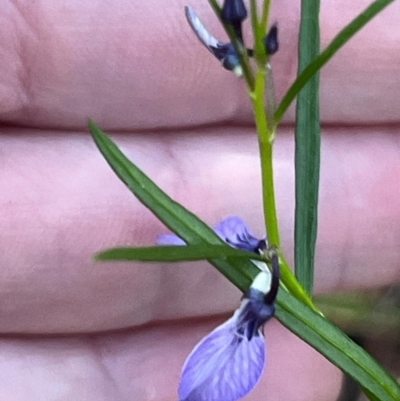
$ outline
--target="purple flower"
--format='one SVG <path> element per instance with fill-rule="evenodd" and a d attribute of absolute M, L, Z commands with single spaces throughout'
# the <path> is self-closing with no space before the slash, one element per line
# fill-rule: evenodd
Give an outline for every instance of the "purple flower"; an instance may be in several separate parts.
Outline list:
<path fill-rule="evenodd" d="M 178 391 L 179 395 L 179 401 L 234 401 L 246 395 L 256 386 L 262 375 L 265 366 L 266 356 L 265 342 L 262 330 L 264 324 L 274 315 L 275 309 L 274 305 L 279 285 L 279 263 L 277 254 L 273 253 L 271 257 L 272 261 L 272 274 L 260 264 L 260 271 L 244 296 L 240 306 L 230 319 L 215 329 L 196 346 L 186 360 L 182 370 L 181 380 Z M 225 242 L 234 247 L 258 253 L 266 248 L 265 239 L 260 240 L 256 238 L 242 220 L 238 217 L 228 217 L 215 227 L 215 231 Z M 160 235 L 157 240 L 158 244 L 185 245 L 184 241 L 173 235 Z"/>
<path fill-rule="evenodd" d="M 258 253 L 266 248 L 266 239 L 257 239 L 242 219 L 236 216 L 232 216 L 224 219 L 214 228 L 215 233 L 224 241 L 231 246 L 235 248 L 251 252 Z M 187 245 L 184 241 L 175 235 L 169 234 L 162 234 L 157 237 L 156 242 L 159 245 Z"/>
<path fill-rule="evenodd" d="M 230 43 L 224 43 L 218 40 L 208 32 L 192 8 L 186 5 L 185 10 L 186 17 L 192 29 L 201 42 L 222 64 L 224 68 L 235 73 L 239 77 L 243 75 L 243 73 L 238 56 L 232 44 Z"/>
<path fill-rule="evenodd" d="M 263 325 L 273 316 L 275 310 L 274 303 L 279 284 L 279 268 L 277 256 L 273 257 L 274 271 L 271 284 L 271 276 L 264 271 L 258 274 L 246 294 L 239 308 L 229 320 L 218 327 L 203 339 L 194 349 L 188 357 L 183 367 L 179 389 L 179 401 L 234 401 L 246 395 L 256 386 L 262 375 L 265 366 L 266 356 L 265 342 L 262 330 Z M 266 290 L 270 286 L 270 290 L 266 295 Z"/>
<path fill-rule="evenodd" d="M 218 59 L 226 70 L 234 72 L 239 77 L 243 77 L 243 71 L 239 57 L 232 43 L 229 42 L 225 43 L 218 40 L 207 30 L 195 12 L 190 6 L 185 6 L 185 12 L 188 23 L 200 41 L 208 50 L 212 55 Z M 243 44 L 242 29 L 242 22 L 247 16 L 247 12 L 243 0 L 225 0 L 221 13 L 221 19 L 232 26 L 238 38 Z M 277 25 L 274 24 L 264 39 L 265 52 L 269 55 L 275 54 L 278 50 Z M 253 49 L 245 48 L 249 57 L 253 57 L 255 53 Z"/>

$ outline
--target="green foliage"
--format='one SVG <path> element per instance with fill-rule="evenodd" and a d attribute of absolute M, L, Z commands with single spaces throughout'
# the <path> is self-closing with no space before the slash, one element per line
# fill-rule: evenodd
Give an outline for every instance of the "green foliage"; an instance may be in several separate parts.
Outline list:
<path fill-rule="evenodd" d="M 187 242 L 203 242 L 203 246 L 195 247 L 196 257 L 205 258 L 241 290 L 246 291 L 259 270 L 249 259 L 236 257 L 237 251 L 232 259 L 227 251 L 216 257 L 206 252 L 206 244 L 212 246 L 219 240 L 218 236 L 193 214 L 171 199 L 142 172 L 128 160 L 112 141 L 93 123 L 93 122 L 89 122 L 90 129 L 96 144 L 110 166 L 144 205 L 157 214 L 161 221 L 168 225 L 172 230 Z M 400 388 L 391 376 L 372 359 L 368 354 L 322 316 L 287 292 L 282 286 L 278 295 L 276 317 L 284 325 L 324 355 L 337 366 L 352 377 L 373 396 L 383 401 L 400 400 Z M 104 260 L 112 260 L 112 250 L 105 252 Z M 190 218 L 192 225 L 184 224 L 186 218 Z M 183 252 L 191 246 L 179 249 Z M 201 251 L 205 252 L 203 257 L 199 257 Z M 217 244 L 216 247 L 228 248 Z M 116 249 L 117 261 L 119 250 Z M 148 248 L 144 253 L 148 256 Z M 154 247 L 159 250 L 164 247 Z"/>
<path fill-rule="evenodd" d="M 319 56 L 312 61 L 302 72 L 291 85 L 281 101 L 275 113 L 275 124 L 278 125 L 289 107 L 298 94 L 305 85 L 336 53 L 340 49 L 357 33 L 371 20 L 395 0 L 376 0 L 344 28 L 340 31 L 328 46 L 321 52 Z"/>
<path fill-rule="evenodd" d="M 299 67 L 298 76 L 285 95 L 276 110 L 271 67 L 268 56 L 263 49 L 262 41 L 267 31 L 270 1 L 266 0 L 260 14 L 255 0 L 251 0 L 251 23 L 255 40 L 254 58 L 257 66 L 251 64 L 247 53 L 230 26 L 224 26 L 237 52 L 243 69 L 249 97 L 253 107 L 260 150 L 265 223 L 269 244 L 277 247 L 279 253 L 281 270 L 281 286 L 277 300 L 276 316 L 279 321 L 357 381 L 370 400 L 400 401 L 400 387 L 392 377 L 370 356 L 323 316 L 314 305 L 309 295 L 312 291 L 314 252 L 317 229 L 317 211 L 320 155 L 319 84 L 318 72 L 340 48 L 374 17 L 394 0 L 376 0 L 339 33 L 323 52 L 319 54 L 319 0 L 302 0 L 301 27 L 299 46 Z M 267 261 L 261 257 L 230 248 L 199 218 L 169 197 L 120 151 L 116 145 L 90 120 L 89 126 L 93 139 L 109 165 L 135 196 L 171 230 L 187 243 L 186 247 L 117 248 L 104 251 L 95 256 L 100 260 L 185 261 L 206 259 L 243 292 L 247 290 L 259 270 L 254 263 L 255 259 Z M 296 131 L 296 191 L 295 258 L 297 280 L 293 275 L 280 248 L 280 236 L 275 201 L 273 165 L 273 145 L 277 127 L 287 109 L 298 96 Z M 208 0 L 219 18 L 220 7 L 216 0 Z"/>
<path fill-rule="evenodd" d="M 295 273 L 298 280 L 308 293 L 312 295 L 314 272 L 314 258 L 317 233 L 320 152 L 319 84 L 319 74 L 315 73 L 298 94 L 296 112 L 295 149 L 295 251 Z M 302 0 L 299 45 L 298 76 L 309 63 L 318 56 L 320 44 L 319 25 L 319 0 Z"/>
<path fill-rule="evenodd" d="M 109 260 L 120 261 L 133 261 L 156 262 L 172 262 L 193 261 L 206 260 L 215 258 L 228 259 L 241 259 L 265 261 L 265 258 L 253 253 L 238 250 L 227 245 L 208 245 L 168 246 L 159 246 L 130 248 L 126 247 L 122 248 L 114 248 L 103 251 L 95 255 L 95 259 L 105 261 Z"/>

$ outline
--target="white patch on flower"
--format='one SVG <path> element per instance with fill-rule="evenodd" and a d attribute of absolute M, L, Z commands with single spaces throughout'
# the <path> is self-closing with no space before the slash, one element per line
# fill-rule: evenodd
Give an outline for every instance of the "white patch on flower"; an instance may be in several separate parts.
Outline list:
<path fill-rule="evenodd" d="M 271 286 L 272 276 L 270 271 L 266 270 L 259 273 L 254 280 L 251 286 L 254 289 L 260 291 L 264 294 L 266 294 L 269 290 Z"/>

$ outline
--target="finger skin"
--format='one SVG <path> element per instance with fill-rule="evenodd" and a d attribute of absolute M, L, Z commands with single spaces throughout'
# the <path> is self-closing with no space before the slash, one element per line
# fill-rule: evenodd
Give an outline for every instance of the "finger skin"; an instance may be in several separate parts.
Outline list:
<path fill-rule="evenodd" d="M 0 343 L 0 384 L 1 388 L 0 401 L 36 401 L 47 400 L 68 401 L 72 399 L 79 401 L 115 401 L 142 400 L 176 401 L 181 368 L 185 359 L 198 340 L 225 319 L 220 317 L 209 321 L 187 324 L 176 323 L 169 325 L 150 327 L 118 334 L 86 336 L 82 337 L 42 339 L 3 339 Z M 337 397 L 341 382 L 341 373 L 319 354 L 274 321 L 269 321 L 265 330 L 267 349 L 267 366 L 261 381 L 254 391 L 242 400 L 249 401 L 284 399 L 295 401 L 334 401 Z"/>
<path fill-rule="evenodd" d="M 102 248 L 115 245 L 150 245 L 164 227 L 131 196 L 106 165 L 86 133 L 86 118 L 92 116 L 103 128 L 126 133 L 115 137 L 126 153 L 171 195 L 212 224 L 230 214 L 241 214 L 258 234 L 263 236 L 258 161 L 251 112 L 241 81 L 224 71 L 196 41 L 184 19 L 182 1 L 161 2 L 57 1 L 44 0 L 35 2 L 13 0 L 0 4 L 0 53 L 4 56 L 0 78 L 0 121 L 12 128 L 2 128 L 0 190 L 0 278 L 1 332 L 22 336 L 27 333 L 56 334 L 55 338 L 3 338 L 0 342 L 0 401 L 145 399 L 175 400 L 181 364 L 197 341 L 222 321 L 193 324 L 192 318 L 232 311 L 237 305 L 240 294 L 208 265 L 198 264 L 177 266 L 94 264 L 90 255 Z M 396 15 L 400 8 L 397 2 L 351 42 L 322 73 L 321 97 L 323 121 L 337 126 L 326 131 L 322 172 L 320 231 L 317 258 L 317 290 L 324 291 L 348 287 L 369 287 L 399 280 L 397 236 L 399 216 L 398 149 L 396 124 L 398 120 L 399 84 L 398 40 Z M 271 321 L 266 329 L 270 364 L 262 382 L 248 400 L 270 399 L 311 400 L 335 400 L 342 376 L 327 361 L 277 324 Z M 281 49 L 273 61 L 277 93 L 280 98 L 295 76 L 298 6 L 289 0 L 276 3 L 271 18 L 281 23 Z M 291 130 L 286 128 L 279 133 L 275 163 L 279 211 L 285 250 L 292 249 L 293 157 Z M 342 0 L 327 5 L 322 11 L 322 40 L 324 44 L 369 1 L 365 0 L 350 5 Z M 224 37 L 206 3 L 197 5 L 195 9 L 216 37 Z M 65 336 L 58 335 L 112 330 L 129 327 L 124 334 Z M 376 125 L 369 130 L 337 129 L 345 124 Z M 141 324 L 163 320 L 163 324 L 149 329 Z M 292 110 L 284 121 L 293 122 Z M 213 129 L 196 129 L 201 124 Z M 182 326 L 172 319 L 183 319 Z"/>
<path fill-rule="evenodd" d="M 94 253 L 107 247 L 153 245 L 157 234 L 169 231 L 140 204 L 116 177 L 99 153 L 89 136 L 57 133 L 40 138 L 36 135 L 14 135 L 12 129 L 7 136 L 3 135 L 0 147 L 6 174 L 2 174 L 0 182 L 1 225 L 0 240 L 0 302 L 3 311 L 0 326 L 2 332 L 61 333 L 87 332 L 116 329 L 138 325 L 155 320 L 177 319 L 226 312 L 236 308 L 241 293 L 206 263 L 188 263 L 165 265 L 134 263 L 94 263 L 91 258 Z M 367 288 L 387 284 L 400 279 L 397 233 L 400 229 L 398 139 L 393 130 L 335 130 L 324 131 L 321 179 L 319 230 L 316 266 L 316 290 L 325 292 L 345 288 Z M 195 212 L 209 224 L 214 225 L 226 216 L 239 214 L 260 237 L 264 235 L 262 213 L 259 162 L 256 141 L 251 129 L 220 129 L 214 132 L 199 129 L 195 135 L 187 131 L 169 137 L 116 135 L 114 139 L 125 153 L 173 198 Z M 293 246 L 293 142 L 289 130 L 282 130 L 278 137 L 275 154 L 275 168 L 279 214 L 284 248 L 290 259 Z"/>
<path fill-rule="evenodd" d="M 90 1 L 15 0 L 2 3 L 0 17 L 0 53 L 4 55 L 0 86 L 0 122 L 40 127 L 83 129 L 87 118 L 92 117 L 105 128 L 139 131 L 145 129 L 171 129 L 229 121 L 244 124 L 252 124 L 252 114 L 242 81 L 223 69 L 198 41 L 186 21 L 184 14 L 185 1 L 175 0 L 161 3 L 157 0 L 139 1 L 120 0 L 117 8 L 112 1 Z M 400 9 L 400 2 L 394 2 L 341 50 L 323 71 L 321 85 L 322 120 L 329 123 L 370 124 L 399 122 L 400 84 L 398 78 L 400 70 L 399 53 L 400 37 L 396 34 Z M 296 68 L 299 4 L 290 0 L 274 2 L 271 21 L 278 21 L 280 29 L 280 50 L 273 58 L 274 79 L 278 98 L 282 97 L 295 77 Z M 325 4 L 321 11 L 322 47 L 326 46 L 339 30 L 369 4 L 369 0 L 360 0 L 351 5 L 345 0 Z M 197 2 L 196 11 L 208 29 L 218 38 L 224 39 L 224 35 L 207 2 Z M 284 121 L 294 123 L 294 112 L 292 108 Z"/>

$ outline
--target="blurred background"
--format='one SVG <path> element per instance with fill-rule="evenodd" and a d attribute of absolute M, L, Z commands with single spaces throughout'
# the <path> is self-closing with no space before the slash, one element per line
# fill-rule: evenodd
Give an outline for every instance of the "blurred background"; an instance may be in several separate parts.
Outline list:
<path fill-rule="evenodd" d="M 364 348 L 400 382 L 400 285 L 385 286 L 377 291 L 357 291 L 338 293 L 332 295 L 316 296 L 316 303 L 327 317 L 336 324 L 344 331 L 358 344 Z M 344 381 L 342 393 L 339 401 L 368 401 L 367 397 L 363 394 L 357 384 L 347 376 Z"/>

